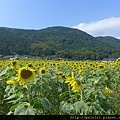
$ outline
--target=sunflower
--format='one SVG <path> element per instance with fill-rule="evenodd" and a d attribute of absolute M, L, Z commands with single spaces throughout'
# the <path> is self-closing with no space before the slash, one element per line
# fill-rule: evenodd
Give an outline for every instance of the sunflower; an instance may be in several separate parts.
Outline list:
<path fill-rule="evenodd" d="M 27 66 L 32 68 L 34 66 L 30 63 L 28 63 Z"/>
<path fill-rule="evenodd" d="M 24 107 L 26 108 L 30 107 L 30 104 L 28 103 L 24 103 Z"/>
<path fill-rule="evenodd" d="M 39 71 L 41 75 L 45 75 L 47 71 L 47 70 L 44 66 L 42 69 L 41 67 Z"/>
<path fill-rule="evenodd" d="M 73 92 L 79 92 L 80 88 L 80 87 L 77 83 L 74 77 L 74 72 L 72 72 L 72 77 L 67 76 L 69 77 L 65 77 L 65 83 L 70 83 L 67 85 L 71 85 L 72 87 Z"/>
<path fill-rule="evenodd" d="M 120 62 L 120 58 L 119 57 L 116 61 L 116 62 Z"/>
<path fill-rule="evenodd" d="M 29 84 L 27 83 L 31 80 L 34 81 L 35 70 L 31 69 L 32 68 L 22 67 L 24 68 L 20 68 L 18 71 L 18 81 L 20 81 L 20 85 L 27 84 Z"/>
<path fill-rule="evenodd" d="M 72 88 L 73 92 L 79 92 L 80 88 L 78 84 L 76 82 Z"/>
<path fill-rule="evenodd" d="M 17 61 L 14 60 L 12 61 L 11 62 L 10 68 L 12 69 L 16 68 L 17 64 Z"/>
<path fill-rule="evenodd" d="M 11 84 L 15 86 L 16 86 L 16 84 L 15 80 L 14 80 L 10 79 L 12 80 L 8 80 L 7 79 L 6 84 Z"/>
<path fill-rule="evenodd" d="M 114 92 L 110 89 L 106 87 L 103 93 L 106 95 L 114 94 L 112 93 Z"/>
<path fill-rule="evenodd" d="M 97 69 L 102 70 L 104 70 L 105 66 L 104 64 L 101 64 L 97 66 Z"/>
<path fill-rule="evenodd" d="M 63 72 L 58 72 L 57 75 L 59 76 L 63 76 Z"/>

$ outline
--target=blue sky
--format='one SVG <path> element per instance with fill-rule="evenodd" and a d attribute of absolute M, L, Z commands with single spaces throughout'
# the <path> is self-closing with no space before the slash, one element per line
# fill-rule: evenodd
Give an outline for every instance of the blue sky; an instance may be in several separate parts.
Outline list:
<path fill-rule="evenodd" d="M 84 31 L 94 36 L 107 36 L 105 35 L 113 36 L 119 38 L 120 38 L 120 0 L 0 0 L 0 27 L 20 28 L 23 29 L 42 29 L 47 27 L 58 26 L 63 26 L 72 28 L 76 28 Z"/>

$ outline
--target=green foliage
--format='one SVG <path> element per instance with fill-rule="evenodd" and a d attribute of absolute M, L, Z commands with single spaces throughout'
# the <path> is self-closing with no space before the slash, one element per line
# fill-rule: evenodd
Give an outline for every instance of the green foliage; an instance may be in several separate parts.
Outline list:
<path fill-rule="evenodd" d="M 38 30 L 32 30 L 16 29 L 1 27 L 0 30 L 0 44 L 2 45 L 0 49 L 0 54 L 4 55 L 11 54 L 29 55 L 36 56 L 50 56 L 54 55 L 56 57 L 63 57 L 69 59 L 84 60 L 88 59 L 95 60 L 99 60 L 105 58 L 112 57 L 116 57 L 117 59 L 120 55 L 120 40 L 112 37 L 94 37 L 80 30 L 64 27 L 49 27 L 44 29 Z"/>
<path fill-rule="evenodd" d="M 6 60 L 0 60 L 2 66 L 3 66 L 0 70 L 0 115 L 72 115 L 119 115 L 120 111 L 119 109 L 120 97 L 120 89 L 119 91 L 120 85 L 120 62 L 113 62 L 91 61 L 67 61 L 61 60 L 63 61 L 32 60 L 17 60 L 18 64 L 14 69 L 9 66 L 12 61 Z M 35 70 L 34 80 L 29 79 L 29 82 L 21 85 L 18 76 L 18 72 L 20 68 L 19 64 L 22 67 L 26 67 L 27 63 L 32 64 L 32 67 L 29 66 L 30 68 Z M 79 90 L 76 92 L 71 88 L 77 83 L 79 86 Z M 39 71 L 45 67 L 46 69 L 45 75 Z M 104 69 L 100 69 L 99 65 L 103 65 Z M 16 84 L 7 81 L 13 80 Z M 27 76 L 27 73 L 23 75 Z M 26 81 L 26 79 L 23 80 Z"/>

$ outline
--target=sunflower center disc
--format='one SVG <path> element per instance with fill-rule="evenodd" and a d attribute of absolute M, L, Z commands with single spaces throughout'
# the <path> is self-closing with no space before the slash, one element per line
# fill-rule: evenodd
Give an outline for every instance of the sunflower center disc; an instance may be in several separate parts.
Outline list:
<path fill-rule="evenodd" d="M 16 62 L 12 62 L 13 66 L 17 65 L 16 64 Z"/>
<path fill-rule="evenodd" d="M 44 74 L 45 74 L 45 70 L 41 70 L 41 73 Z"/>
<path fill-rule="evenodd" d="M 101 69 L 105 67 L 103 66 L 99 66 L 100 69 L 101 67 Z"/>
<path fill-rule="evenodd" d="M 32 71 L 28 70 L 25 70 L 25 69 L 21 71 L 21 76 L 23 79 L 27 79 L 31 77 L 32 75 Z"/>

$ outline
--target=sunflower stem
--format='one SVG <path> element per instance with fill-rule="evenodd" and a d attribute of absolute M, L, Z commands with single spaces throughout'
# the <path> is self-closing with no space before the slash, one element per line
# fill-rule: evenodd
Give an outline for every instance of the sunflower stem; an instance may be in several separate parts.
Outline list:
<path fill-rule="evenodd" d="M 29 103 L 31 103 L 30 98 L 30 86 L 28 85 L 27 84 L 28 92 L 27 98 Z"/>
<path fill-rule="evenodd" d="M 69 85 L 68 88 L 69 86 L 69 92 L 71 98 L 71 90 Z"/>
<path fill-rule="evenodd" d="M 80 91 L 81 93 L 81 102 L 83 98 L 82 97 L 82 90 Z"/>

